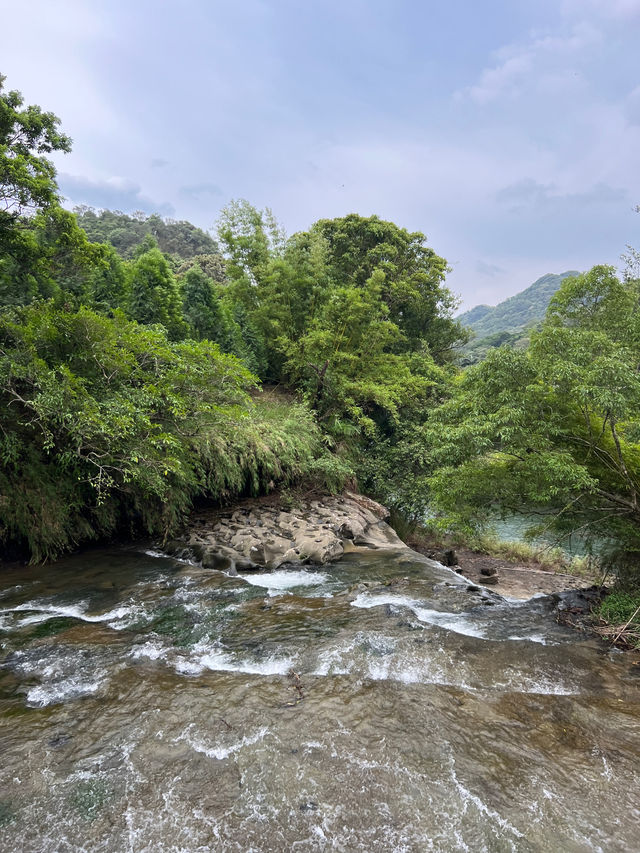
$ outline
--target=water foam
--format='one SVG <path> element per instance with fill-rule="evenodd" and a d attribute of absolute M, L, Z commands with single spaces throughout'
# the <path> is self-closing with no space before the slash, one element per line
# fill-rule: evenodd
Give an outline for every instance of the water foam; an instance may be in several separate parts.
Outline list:
<path fill-rule="evenodd" d="M 265 676 L 286 674 L 290 671 L 295 659 L 287 657 L 283 658 L 269 657 L 262 660 L 238 659 L 221 650 L 207 653 L 202 655 L 197 662 L 204 668 L 216 671 L 234 672 Z"/>
<path fill-rule="evenodd" d="M 485 631 L 470 618 L 468 614 L 439 611 L 423 607 L 420 603 L 408 597 L 389 593 L 381 594 L 360 593 L 350 604 L 355 607 L 364 609 L 385 605 L 390 605 L 409 609 L 421 622 L 433 625 L 458 634 L 480 638 L 486 638 Z"/>
<path fill-rule="evenodd" d="M 87 612 L 89 605 L 87 601 L 81 601 L 74 605 L 61 605 L 49 604 L 36 601 L 30 601 L 9 609 L 1 610 L 0 614 L 7 614 L 25 612 L 33 612 L 28 616 L 24 617 L 17 623 L 17 627 L 24 627 L 41 623 L 54 618 L 63 617 L 74 618 L 89 623 L 96 623 L 105 622 L 110 624 L 108 626 L 120 631 L 141 614 L 142 607 L 133 605 L 124 605 L 100 614 L 91 614 Z"/>
<path fill-rule="evenodd" d="M 69 699 L 77 698 L 94 694 L 99 690 L 105 680 L 104 674 L 103 677 L 97 677 L 91 680 L 85 680 L 74 678 L 64 679 L 53 684 L 43 684 L 29 688 L 26 694 L 26 701 L 29 706 L 42 708 L 52 704 L 63 702 Z"/>
<path fill-rule="evenodd" d="M 240 740 L 228 746 L 217 745 L 213 746 L 209 746 L 201 739 L 193 736 L 191 725 L 184 733 L 177 738 L 177 741 L 184 741 L 197 752 L 218 760 L 223 760 L 244 748 L 255 744 L 264 739 L 268 731 L 268 727 L 262 727 L 258 731 L 251 735 L 245 736 Z"/>
<path fill-rule="evenodd" d="M 302 569 L 300 570 L 278 570 L 270 572 L 260 572 L 237 575 L 251 585 L 266 588 L 272 596 L 294 588 L 316 586 L 326 582 L 329 576 L 324 573 Z"/>

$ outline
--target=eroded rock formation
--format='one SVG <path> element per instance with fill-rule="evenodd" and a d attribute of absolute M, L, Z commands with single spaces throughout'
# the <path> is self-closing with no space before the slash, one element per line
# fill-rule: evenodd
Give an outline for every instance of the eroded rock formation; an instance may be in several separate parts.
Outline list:
<path fill-rule="evenodd" d="M 347 492 L 339 496 L 316 497 L 300 501 L 294 508 L 286 509 L 265 501 L 249 501 L 226 512 L 215 510 L 197 513 L 192 519 L 184 538 L 170 543 L 165 549 L 173 555 L 194 560 L 204 566 L 231 572 L 265 568 L 275 569 L 284 564 L 325 563 L 339 559 L 345 551 L 359 547 L 378 548 L 407 548 L 384 520 L 389 514 L 383 506 L 364 496 Z"/>

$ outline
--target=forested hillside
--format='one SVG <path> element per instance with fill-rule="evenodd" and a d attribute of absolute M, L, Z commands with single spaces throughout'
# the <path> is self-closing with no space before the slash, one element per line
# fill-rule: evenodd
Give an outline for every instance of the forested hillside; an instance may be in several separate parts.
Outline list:
<path fill-rule="evenodd" d="M 83 209 L 77 215 L 61 208 L 49 152 L 69 150 L 70 140 L 59 131 L 56 115 L 24 105 L 19 92 L 0 90 L 0 182 L 4 204 L 0 220 L 0 542 L 6 553 L 24 552 L 36 560 L 53 557 L 83 541 L 120 533 L 170 535 L 198 497 L 223 502 L 301 481 L 332 490 L 358 475 L 364 484 L 379 452 L 402 441 L 402 424 L 420 417 L 446 387 L 456 346 L 466 337 L 451 315 L 456 302 L 443 283 L 447 263 L 426 245 L 425 237 L 374 217 L 351 216 L 318 222 L 307 231 L 286 237 L 269 211 L 260 212 L 244 201 L 230 204 L 218 222 L 218 242 L 188 223 Z M 285 398 L 259 393 L 263 381 L 290 391 Z"/>
<path fill-rule="evenodd" d="M 142 212 L 130 215 L 118 211 L 98 210 L 82 205 L 74 210 L 79 224 L 86 233 L 89 240 L 96 243 L 110 243 L 123 258 L 132 258 L 139 247 L 145 243 L 145 239 L 150 237 L 155 241 L 162 252 L 183 260 L 187 260 L 197 255 L 218 253 L 215 240 L 208 233 L 186 221 L 179 221 L 163 218 L 155 214 L 147 215 Z"/>
<path fill-rule="evenodd" d="M 485 331 L 505 322 L 519 329 L 549 305 L 527 348 L 492 350 L 481 365 L 461 371 L 456 359 L 469 334 L 452 316 L 457 302 L 444 284 L 447 263 L 427 243 L 425 236 L 374 216 L 323 219 L 287 237 L 269 210 L 259 211 L 243 200 L 230 203 L 218 217 L 216 239 L 186 223 L 86 209 L 78 216 L 60 207 L 54 168 L 45 155 L 71 147 L 53 114 L 23 105 L 20 93 L 0 91 L 0 458 L 0 549 L 36 560 L 52 558 L 82 542 L 115 534 L 168 536 L 180 525 L 196 499 L 223 502 L 293 484 L 339 489 L 348 481 L 390 504 L 408 520 L 429 517 L 444 530 L 478 531 L 498 512 L 535 511 L 546 529 L 574 530 L 600 544 L 616 571 L 637 579 L 640 550 L 640 287 L 632 249 L 624 278 L 602 265 L 583 275 L 546 276 L 496 309 L 476 308 L 461 319 Z M 285 393 L 264 394 L 265 385 Z"/>
<path fill-rule="evenodd" d="M 482 360 L 490 349 L 504 344 L 518 348 L 522 348 L 528 345 L 530 332 L 544 317 L 551 299 L 566 278 L 577 275 L 578 271 L 568 271 L 558 275 L 551 274 L 544 275 L 523 291 L 503 301 L 496 306 L 480 305 L 458 316 L 459 322 L 473 333 L 471 339 L 464 349 L 463 363 L 469 364 Z"/>

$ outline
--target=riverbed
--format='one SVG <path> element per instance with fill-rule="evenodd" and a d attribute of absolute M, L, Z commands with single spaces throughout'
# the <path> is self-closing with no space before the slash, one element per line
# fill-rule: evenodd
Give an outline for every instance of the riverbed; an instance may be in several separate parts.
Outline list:
<path fill-rule="evenodd" d="M 640 741 L 640 668 L 634 658 L 557 624 L 551 598 L 509 601 L 469 584 L 453 572 L 411 551 L 356 551 L 336 563 L 248 573 L 234 577 L 141 547 L 86 552 L 47 567 L 17 567 L 0 575 L 0 717 L 2 723 L 0 777 L 0 849 L 10 851 L 457 851 L 631 851 L 638 850 Z"/>

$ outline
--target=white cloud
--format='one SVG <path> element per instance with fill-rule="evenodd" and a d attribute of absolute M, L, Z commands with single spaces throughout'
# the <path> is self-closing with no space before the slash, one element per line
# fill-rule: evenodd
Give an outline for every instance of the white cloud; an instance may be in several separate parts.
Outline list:
<path fill-rule="evenodd" d="M 534 36 L 526 43 L 505 46 L 494 52 L 496 63 L 492 66 L 484 69 L 476 83 L 456 93 L 458 99 L 467 97 L 479 104 L 484 105 L 499 98 L 519 96 L 527 86 L 548 87 L 549 76 L 554 87 L 557 80 L 571 81 L 576 74 L 574 68 L 576 58 L 599 42 L 601 37 L 597 29 L 587 23 L 578 23 L 568 35 L 556 35 Z M 571 65 L 571 70 L 567 70 L 566 65 Z"/>

